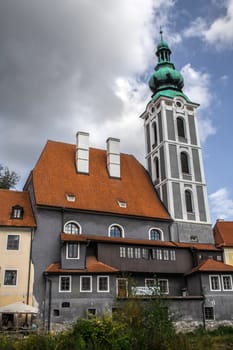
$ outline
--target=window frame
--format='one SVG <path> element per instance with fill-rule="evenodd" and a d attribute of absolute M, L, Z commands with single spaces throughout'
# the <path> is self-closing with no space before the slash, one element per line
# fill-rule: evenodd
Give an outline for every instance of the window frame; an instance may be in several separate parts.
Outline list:
<path fill-rule="evenodd" d="M 65 222 L 63 229 L 63 231 L 65 234 L 69 234 L 78 235 L 82 234 L 81 225 L 77 222 L 72 220 L 68 220 L 70 221 Z M 69 225 L 73 225 L 77 227 L 78 228 L 78 232 L 76 233 L 77 232 L 72 232 L 72 229 L 70 230 L 71 232 L 67 232 L 66 227 Z"/>
<path fill-rule="evenodd" d="M 18 281 L 18 269 L 16 268 L 6 268 L 4 269 L 3 278 L 3 286 L 6 287 L 17 287 Z M 13 272 L 14 271 L 16 272 L 15 283 L 16 284 L 5 284 L 6 272 L 8 272 L 11 271 Z"/>
<path fill-rule="evenodd" d="M 66 242 L 66 259 L 69 260 L 79 260 L 80 258 L 80 244 L 76 242 Z M 69 246 L 71 246 L 72 245 L 77 245 L 77 257 L 69 257 Z"/>
<path fill-rule="evenodd" d="M 193 193 L 191 189 L 189 189 L 185 188 L 184 192 L 185 202 L 186 212 L 192 214 L 194 213 L 194 208 Z M 187 193 L 190 197 L 188 199 L 187 197 Z M 190 210 L 191 208 L 191 212 Z M 189 201 L 191 202 L 188 202 Z"/>
<path fill-rule="evenodd" d="M 225 291 L 231 291 L 233 290 L 232 277 L 232 276 L 227 274 L 227 275 L 225 274 L 223 275 L 221 275 L 222 290 Z M 228 277 L 230 280 L 230 282 L 231 288 L 227 288 L 227 290 L 224 286 L 224 277 Z"/>
<path fill-rule="evenodd" d="M 186 134 L 185 121 L 183 117 L 179 116 L 176 119 L 177 134 L 178 138 L 182 140 L 182 139 L 186 139 Z M 182 122 L 182 126 L 180 125 L 178 125 L 180 121 Z M 182 128 L 182 133 L 180 133 L 180 132 Z"/>
<path fill-rule="evenodd" d="M 180 153 L 180 158 L 181 170 L 182 174 L 189 175 L 191 174 L 190 169 L 190 165 L 189 154 L 185 151 L 182 150 Z"/>
<path fill-rule="evenodd" d="M 159 289 L 161 294 L 166 295 L 170 294 L 169 293 L 169 281 L 168 279 L 160 278 L 158 279 L 158 283 Z M 160 283 L 162 282 L 166 282 L 166 291 L 161 293 L 160 287 Z"/>
<path fill-rule="evenodd" d="M 19 234 L 7 234 L 6 246 L 6 250 L 9 251 L 19 251 L 20 249 L 20 243 L 21 235 Z M 17 249 L 11 248 L 8 247 L 9 241 L 9 237 L 12 236 L 17 236 L 18 238 L 18 245 Z"/>
<path fill-rule="evenodd" d="M 109 276 L 105 275 L 101 276 L 103 275 L 99 275 L 98 277 L 97 275 L 97 292 L 100 293 L 109 293 L 110 291 L 110 285 Z M 100 290 L 100 279 L 102 278 L 106 278 L 107 280 L 107 290 Z"/>
<path fill-rule="evenodd" d="M 157 282 L 155 278 L 145 278 L 145 287 L 150 287 L 148 288 L 152 287 L 156 287 L 156 282 Z M 153 281 L 153 284 L 148 283 L 149 281 Z"/>
<path fill-rule="evenodd" d="M 149 240 L 156 241 L 163 241 L 164 239 L 163 231 L 159 228 L 155 227 L 153 227 L 149 229 Z M 157 231 L 159 233 L 160 239 L 152 239 L 151 235 L 152 233 L 152 231 Z"/>
<path fill-rule="evenodd" d="M 23 207 L 17 204 L 17 205 L 12 206 L 11 213 L 11 219 L 23 219 L 24 214 L 24 210 Z"/>
<path fill-rule="evenodd" d="M 93 286 L 92 281 L 92 276 L 90 275 L 82 275 L 84 276 L 80 276 L 80 292 L 85 293 L 85 292 L 87 293 L 91 293 L 92 291 L 92 284 Z M 82 285 L 83 287 L 83 282 L 81 281 L 85 278 L 89 278 L 90 282 L 90 289 L 88 290 L 83 290 Z"/>
<path fill-rule="evenodd" d="M 60 275 L 59 278 L 59 293 L 68 293 L 72 292 L 72 276 L 70 275 Z M 62 279 L 63 278 L 69 278 L 69 290 L 65 290 L 61 289 Z"/>
<path fill-rule="evenodd" d="M 221 291 L 221 283 L 220 276 L 218 275 L 209 275 L 209 281 L 210 287 L 210 291 L 215 291 L 213 292 Z M 217 278 L 218 282 L 219 289 L 218 287 L 218 289 L 214 289 L 213 286 L 212 282 L 212 278 Z"/>
<path fill-rule="evenodd" d="M 123 226 L 120 225 L 116 223 L 114 223 L 110 225 L 108 229 L 108 236 L 112 238 L 124 238 L 124 230 Z M 120 232 L 120 236 L 112 236 L 111 233 L 112 228 L 114 228 L 114 227 L 118 228 Z"/>
<path fill-rule="evenodd" d="M 211 320 L 209 321 L 214 320 L 215 320 L 215 310 L 213 306 L 204 306 L 204 316 L 205 320 L 208 320 L 206 321 Z M 213 318 L 208 317 L 207 319 L 206 315 L 206 311 L 208 308 L 208 310 L 212 309 Z"/>

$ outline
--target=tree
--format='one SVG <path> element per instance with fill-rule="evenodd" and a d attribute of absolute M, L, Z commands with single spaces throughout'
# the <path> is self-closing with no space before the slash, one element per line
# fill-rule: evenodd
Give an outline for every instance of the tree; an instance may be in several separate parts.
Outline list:
<path fill-rule="evenodd" d="M 7 167 L 0 164 L 0 188 L 5 189 L 7 189 L 14 188 L 18 182 L 20 178 L 20 176 L 14 171 L 10 171 Z"/>

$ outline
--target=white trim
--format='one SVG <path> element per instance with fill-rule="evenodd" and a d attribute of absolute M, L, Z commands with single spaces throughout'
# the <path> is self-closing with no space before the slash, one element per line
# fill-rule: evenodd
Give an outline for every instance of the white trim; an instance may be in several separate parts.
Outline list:
<path fill-rule="evenodd" d="M 8 233 L 6 237 L 6 244 L 5 248 L 6 247 L 5 249 L 8 253 L 9 251 L 11 252 L 15 252 L 13 251 L 18 252 L 20 251 L 21 239 L 21 234 L 17 233 Z M 8 242 L 8 237 L 10 236 L 19 236 L 19 244 L 18 249 L 9 249 L 7 248 Z"/>
<path fill-rule="evenodd" d="M 124 238 L 125 236 L 123 225 L 122 227 L 120 224 L 114 223 L 112 224 L 108 227 L 108 237 L 111 237 L 110 232 L 112 227 L 115 226 L 119 227 L 121 230 L 121 237 Z"/>
<path fill-rule="evenodd" d="M 162 279 L 158 279 L 158 284 L 159 286 L 161 281 L 166 281 L 167 291 L 162 293 L 168 295 L 169 293 L 169 280 L 168 279 L 164 279 L 160 278 Z"/>
<path fill-rule="evenodd" d="M 80 243 L 74 242 L 66 242 L 66 259 L 69 260 L 79 260 L 80 258 Z M 76 244 L 78 248 L 77 253 L 77 257 L 71 258 L 68 256 L 68 250 L 69 244 Z"/>
<path fill-rule="evenodd" d="M 109 280 L 109 276 L 105 275 L 101 276 L 103 275 L 99 276 L 97 276 L 97 292 L 102 293 L 108 293 L 110 290 Z M 100 290 L 99 287 L 99 282 L 100 278 L 107 278 L 107 290 Z"/>
<path fill-rule="evenodd" d="M 149 240 L 155 241 L 151 239 L 151 231 L 154 230 L 158 230 L 160 233 L 160 241 L 164 241 L 164 236 L 163 231 L 159 228 L 155 227 L 151 227 L 153 228 L 150 228 L 148 234 L 149 232 Z"/>
<path fill-rule="evenodd" d="M 209 275 L 209 281 L 210 287 L 210 291 L 215 291 L 213 292 L 221 291 L 221 285 L 220 276 L 218 275 Z M 213 277 L 217 277 L 219 285 L 219 289 L 213 289 L 212 286 L 212 282 L 211 278 Z"/>
<path fill-rule="evenodd" d="M 88 293 L 92 292 L 92 276 L 88 275 L 82 275 L 84 276 L 80 276 L 80 292 L 84 292 Z M 82 279 L 85 278 L 89 278 L 90 280 L 90 290 L 83 290 L 82 287 Z"/>
<path fill-rule="evenodd" d="M 232 291 L 233 289 L 232 280 L 232 276 L 227 274 L 228 275 L 224 274 L 226 275 L 221 275 L 222 289 L 224 291 Z M 225 289 L 224 286 L 223 278 L 226 277 L 230 278 L 231 288 L 232 289 Z"/>
<path fill-rule="evenodd" d="M 60 275 L 59 278 L 59 292 L 64 293 L 73 291 L 72 290 L 71 286 L 72 280 L 72 279 L 70 275 Z M 61 279 L 64 278 L 69 278 L 69 290 L 61 290 Z"/>
<path fill-rule="evenodd" d="M 78 226 L 79 229 L 79 233 L 77 234 L 82 234 L 82 230 L 81 226 L 78 222 L 73 220 L 68 220 L 70 221 L 65 222 L 63 228 L 63 232 L 68 234 L 71 234 L 66 232 L 65 231 L 65 229 L 66 225 L 70 224 L 74 224 Z"/>
<path fill-rule="evenodd" d="M 13 288 L 17 287 L 19 275 L 19 270 L 18 268 L 10 267 L 8 268 L 7 266 L 5 269 L 4 267 L 3 274 L 3 279 L 2 286 L 4 287 L 8 287 L 12 288 L 13 286 Z M 15 284 L 11 284 L 9 285 L 4 283 L 5 281 L 5 275 L 6 271 L 16 271 L 16 282 Z"/>

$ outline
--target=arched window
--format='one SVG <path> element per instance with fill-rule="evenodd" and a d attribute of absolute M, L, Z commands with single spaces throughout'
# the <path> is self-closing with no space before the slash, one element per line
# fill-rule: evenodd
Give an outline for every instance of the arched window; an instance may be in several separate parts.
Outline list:
<path fill-rule="evenodd" d="M 185 198 L 186 208 L 187 212 L 188 212 L 192 213 L 193 211 L 193 205 L 192 196 L 192 192 L 188 190 L 185 190 Z"/>
<path fill-rule="evenodd" d="M 158 144 L 157 128 L 157 125 L 155 121 L 153 124 L 154 139 L 154 145 L 152 146 L 156 147 Z"/>
<path fill-rule="evenodd" d="M 190 174 L 188 173 L 190 173 L 189 168 L 188 156 L 187 153 L 183 152 L 182 151 L 180 155 L 181 163 L 181 167 L 182 173 Z"/>
<path fill-rule="evenodd" d="M 178 136 L 184 138 L 185 138 L 185 131 L 184 122 L 183 118 L 179 117 L 177 119 L 177 126 Z"/>
<path fill-rule="evenodd" d="M 123 230 L 121 226 L 117 225 L 113 224 L 115 225 L 111 225 L 109 231 L 109 236 L 111 237 L 115 237 L 120 238 L 118 237 L 123 237 Z"/>
<path fill-rule="evenodd" d="M 80 226 L 77 223 L 73 222 L 67 222 L 64 227 L 64 232 L 68 234 L 80 234 L 81 232 Z"/>
<path fill-rule="evenodd" d="M 159 179 L 160 177 L 159 165 L 159 161 L 158 157 L 156 157 L 154 158 L 155 166 L 155 175 L 156 179 Z"/>
<path fill-rule="evenodd" d="M 156 228 L 152 228 L 149 233 L 149 236 L 150 240 L 163 240 L 163 239 L 162 235 L 163 237 L 162 231 Z"/>

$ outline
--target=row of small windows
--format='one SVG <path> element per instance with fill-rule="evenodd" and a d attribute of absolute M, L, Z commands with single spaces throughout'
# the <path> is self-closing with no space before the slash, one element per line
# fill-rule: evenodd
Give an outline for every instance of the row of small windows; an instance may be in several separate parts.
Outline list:
<path fill-rule="evenodd" d="M 211 275 L 209 276 L 210 282 L 210 290 L 213 291 L 222 291 L 220 290 L 227 291 L 232 291 L 233 289 L 232 280 L 232 276 L 230 275 L 221 275 L 223 276 L 215 275 Z"/>
<path fill-rule="evenodd" d="M 120 258 L 137 259 L 144 259 L 148 260 L 152 259 L 157 260 L 161 260 L 170 261 L 168 260 L 175 261 L 176 259 L 176 253 L 174 249 L 170 249 L 152 248 L 147 248 L 127 247 L 120 247 L 120 253 L 119 251 Z"/>
<path fill-rule="evenodd" d="M 59 276 L 59 292 L 71 292 L 72 290 L 72 277 L 70 276 Z M 93 291 L 92 282 L 92 276 L 80 276 L 80 292 L 91 292 Z M 97 292 L 109 292 L 109 276 L 97 276 Z"/>
<path fill-rule="evenodd" d="M 65 224 L 64 228 L 64 232 L 68 234 L 81 234 L 81 226 L 78 224 L 74 222 L 69 222 Z M 124 231 L 123 227 L 119 225 L 114 224 L 109 227 L 109 235 L 110 237 L 119 238 L 124 237 Z M 152 240 L 163 240 L 163 231 L 157 228 L 151 228 L 149 232 L 149 239 Z"/>

